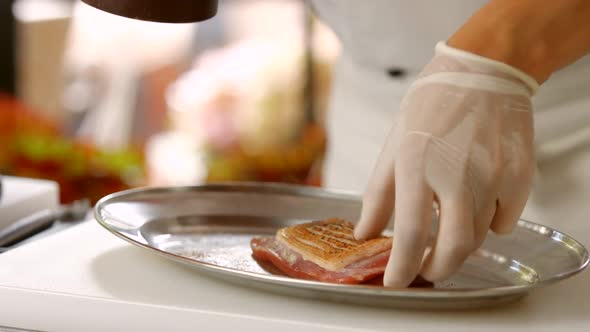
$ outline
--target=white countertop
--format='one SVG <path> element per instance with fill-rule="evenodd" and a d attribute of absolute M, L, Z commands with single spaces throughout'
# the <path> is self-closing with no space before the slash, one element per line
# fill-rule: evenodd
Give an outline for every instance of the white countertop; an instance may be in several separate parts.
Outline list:
<path fill-rule="evenodd" d="M 537 290 L 519 302 L 499 308 L 476 311 L 448 312 L 399 310 L 339 304 L 287 297 L 238 286 L 203 276 L 185 266 L 155 256 L 139 248 L 134 247 L 111 235 L 94 222 L 88 222 L 60 233 L 0 255 L 0 325 L 47 331 L 203 331 L 205 327 L 220 331 L 357 331 L 363 330 L 386 331 L 426 331 L 441 330 L 464 331 L 523 331 L 590 331 L 590 273 L 587 271 L 578 276 L 547 288 Z"/>

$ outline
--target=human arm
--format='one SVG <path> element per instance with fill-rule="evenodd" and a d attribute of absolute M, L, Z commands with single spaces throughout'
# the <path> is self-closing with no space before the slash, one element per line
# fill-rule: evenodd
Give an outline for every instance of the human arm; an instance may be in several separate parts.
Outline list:
<path fill-rule="evenodd" d="M 572 63 L 590 52 L 590 1 L 584 0 L 539 1 L 534 0 L 495 0 L 490 2 L 470 18 L 446 43 L 450 46 L 508 64 L 523 71 L 542 83 L 554 72 Z"/>
<path fill-rule="evenodd" d="M 590 2 L 582 0 L 568 0 L 556 2 L 493 0 L 480 10 L 444 44 L 439 45 L 435 56 L 409 90 L 402 103 L 397 122 L 387 140 L 363 198 L 363 212 L 355 233 L 358 238 L 370 238 L 380 233 L 394 214 L 394 244 L 384 281 L 387 286 L 404 287 L 419 273 L 431 281 L 441 280 L 456 272 L 471 253 L 481 245 L 489 228 L 498 233 L 510 232 L 521 214 L 531 188 L 534 169 L 532 110 L 531 98 L 540 82 L 544 81 L 555 71 L 573 62 L 590 51 Z M 432 250 L 423 262 L 422 257 L 429 240 L 432 221 L 432 202 L 437 201 L 440 211 L 438 230 L 431 244 Z"/>

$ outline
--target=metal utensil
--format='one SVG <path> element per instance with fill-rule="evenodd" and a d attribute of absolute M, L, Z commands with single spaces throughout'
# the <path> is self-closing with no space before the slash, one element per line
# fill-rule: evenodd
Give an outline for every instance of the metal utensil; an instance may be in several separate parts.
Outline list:
<path fill-rule="evenodd" d="M 459 272 L 446 281 L 435 283 L 435 287 L 424 289 L 398 289 L 369 285 L 343 285 L 296 279 L 268 273 L 253 260 L 249 243 L 252 236 L 273 235 L 278 228 L 309 220 L 337 217 L 358 221 L 361 205 L 360 197 L 327 190 L 275 184 L 214 184 L 192 187 L 154 188 L 128 190 L 108 196 L 96 204 L 95 217 L 100 224 L 115 235 L 150 252 L 187 265 L 199 272 L 220 279 L 263 290 L 281 293 L 285 295 L 368 305 L 407 308 L 455 309 L 494 306 L 519 299 L 531 291 L 577 274 L 589 264 L 589 252 L 574 239 L 554 229 L 522 220 L 510 235 L 500 236 L 490 234 L 481 248 L 470 257 Z"/>
<path fill-rule="evenodd" d="M 17 243 L 33 235 L 50 227 L 54 222 L 59 220 L 67 222 L 79 220 L 85 216 L 90 208 L 90 202 L 86 199 L 82 199 L 66 205 L 62 205 L 53 209 L 45 209 L 23 218 L 5 228 L 0 231 L 0 247 L 7 247 Z"/>

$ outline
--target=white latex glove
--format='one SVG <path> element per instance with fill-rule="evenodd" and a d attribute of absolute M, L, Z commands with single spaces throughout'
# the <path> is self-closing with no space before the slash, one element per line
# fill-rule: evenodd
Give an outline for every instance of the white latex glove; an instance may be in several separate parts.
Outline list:
<path fill-rule="evenodd" d="M 396 124 L 388 137 L 364 196 L 361 219 L 355 230 L 355 236 L 360 239 L 373 238 L 381 233 L 394 213 L 393 247 L 384 280 L 386 286 L 406 288 L 418 273 L 431 282 L 445 279 L 458 270 L 470 254 L 480 246 L 490 228 L 497 233 L 511 232 L 521 214 L 528 197 L 534 173 L 533 129 L 531 97 L 538 87 L 537 82 L 526 74 L 508 65 L 447 46 L 441 42 L 436 47 L 436 54 L 410 88 L 402 101 Z M 432 228 L 434 201 L 439 203 L 440 211 L 438 229 L 430 253 L 423 259 Z"/>

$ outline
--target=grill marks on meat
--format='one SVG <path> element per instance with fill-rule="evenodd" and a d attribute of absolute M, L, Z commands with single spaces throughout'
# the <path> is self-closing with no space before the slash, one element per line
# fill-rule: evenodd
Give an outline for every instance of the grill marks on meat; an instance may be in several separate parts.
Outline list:
<path fill-rule="evenodd" d="M 276 239 L 289 248 L 299 253 L 304 259 L 312 261 L 327 270 L 336 271 L 340 270 L 364 257 L 376 255 L 391 248 L 391 238 L 383 237 L 366 241 L 359 241 L 355 239 L 353 235 L 354 225 L 350 222 L 339 219 L 330 219 L 326 220 L 297 225 L 281 229 L 277 232 Z"/>
<path fill-rule="evenodd" d="M 329 255 L 335 255 L 344 253 L 352 250 L 358 247 L 358 244 L 351 235 L 352 227 L 352 223 L 333 224 L 335 223 L 326 223 L 322 224 L 318 223 L 309 227 L 296 229 L 293 232 L 294 241 L 299 242 L 304 245 L 310 246 L 324 252 Z M 312 242 L 304 238 L 313 238 L 317 238 L 317 242 Z M 284 229 L 282 236 L 288 237 L 287 233 Z"/>
<path fill-rule="evenodd" d="M 333 283 L 348 284 L 370 283 L 382 285 L 382 277 L 388 261 L 392 242 L 391 238 L 383 237 L 366 241 L 357 241 L 353 235 L 354 224 L 340 219 L 327 219 L 280 229 L 274 237 L 259 237 L 252 239 L 251 244 L 254 258 L 263 266 L 268 262 L 288 276 L 301 279 L 314 280 Z M 412 286 L 430 286 L 431 284 L 418 277 Z"/>

